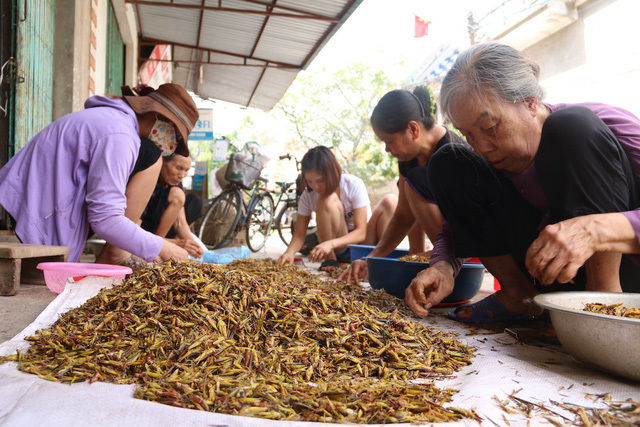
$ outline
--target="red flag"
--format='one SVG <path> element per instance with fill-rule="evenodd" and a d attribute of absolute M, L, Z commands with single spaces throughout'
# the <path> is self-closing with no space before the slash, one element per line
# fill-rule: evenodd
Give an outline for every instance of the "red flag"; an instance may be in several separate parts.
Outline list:
<path fill-rule="evenodd" d="M 416 38 L 428 35 L 428 27 L 431 22 L 417 16 L 418 15 L 413 15 L 415 16 L 415 20 L 414 37 Z"/>

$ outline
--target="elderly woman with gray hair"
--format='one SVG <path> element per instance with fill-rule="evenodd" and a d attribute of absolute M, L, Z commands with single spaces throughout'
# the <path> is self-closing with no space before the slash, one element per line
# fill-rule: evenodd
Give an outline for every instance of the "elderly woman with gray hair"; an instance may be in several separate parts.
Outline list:
<path fill-rule="evenodd" d="M 540 312 L 530 298 L 538 293 L 559 290 L 628 291 L 638 287 L 640 267 L 628 254 L 640 254 L 640 198 L 638 192 L 640 177 L 640 120 L 628 111 L 609 105 L 594 103 L 550 105 L 542 102 L 543 92 L 538 82 L 539 67 L 511 47 L 491 43 L 474 46 L 461 54 L 443 81 L 440 98 L 442 109 L 471 145 L 447 146 L 435 153 L 430 162 L 428 172 L 435 196 L 446 222 L 435 243 L 431 266 L 416 277 L 405 293 L 405 300 L 415 313 L 422 315 L 451 292 L 460 262 L 456 258 L 477 256 L 502 285 L 501 290 L 477 303 L 459 308 L 448 315 L 454 319 L 465 322 L 507 321 L 532 317 Z"/>

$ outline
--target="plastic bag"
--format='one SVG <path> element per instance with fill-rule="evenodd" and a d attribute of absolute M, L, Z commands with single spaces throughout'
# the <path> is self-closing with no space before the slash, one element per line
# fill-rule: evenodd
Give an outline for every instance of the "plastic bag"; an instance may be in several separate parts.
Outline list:
<path fill-rule="evenodd" d="M 203 251 L 207 251 L 208 250 L 205 244 L 192 232 L 190 232 L 191 238 L 201 247 Z"/>
<path fill-rule="evenodd" d="M 229 247 L 205 251 L 203 255 L 197 260 L 203 263 L 222 264 L 227 264 L 235 260 L 248 258 L 250 254 L 250 250 L 244 246 L 238 247 Z"/>
<path fill-rule="evenodd" d="M 214 183 L 212 182 L 210 186 L 211 197 L 215 197 L 225 189 L 229 188 L 230 184 L 225 177 L 227 169 L 228 163 L 224 163 L 221 167 L 212 172 L 210 176 L 215 178 L 211 180 L 216 182 Z"/>
<path fill-rule="evenodd" d="M 262 164 L 258 161 L 251 159 L 252 156 L 244 153 L 235 153 L 230 156 L 228 165 L 226 170 L 225 177 L 227 181 L 236 183 L 245 188 L 246 189 L 250 189 L 255 181 L 260 175 L 262 168 Z"/>

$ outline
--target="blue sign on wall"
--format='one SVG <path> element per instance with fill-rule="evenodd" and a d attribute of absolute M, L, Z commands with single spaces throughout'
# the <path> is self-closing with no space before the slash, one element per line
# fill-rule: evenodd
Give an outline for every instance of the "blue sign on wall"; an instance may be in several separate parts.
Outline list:
<path fill-rule="evenodd" d="M 200 190 L 200 191 L 204 189 L 204 180 L 205 176 L 203 175 L 195 175 L 193 176 L 192 185 L 192 189 L 195 190 Z"/>
<path fill-rule="evenodd" d="M 188 139 L 192 141 L 211 141 L 214 139 L 214 135 L 212 125 L 212 109 L 199 109 L 199 118 L 190 135 Z"/>
<path fill-rule="evenodd" d="M 211 131 L 199 131 L 193 130 L 189 136 L 189 140 L 213 140 L 213 132 Z"/>

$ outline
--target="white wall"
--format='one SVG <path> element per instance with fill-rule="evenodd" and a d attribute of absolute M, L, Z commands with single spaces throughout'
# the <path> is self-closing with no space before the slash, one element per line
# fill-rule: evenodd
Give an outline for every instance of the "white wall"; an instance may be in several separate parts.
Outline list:
<path fill-rule="evenodd" d="M 89 75 L 90 13 L 91 3 L 86 0 L 57 0 L 55 6 L 54 69 L 53 104 L 53 119 L 56 120 L 64 115 L 83 108 L 84 102 L 89 95 Z"/>
<path fill-rule="evenodd" d="M 118 25 L 125 47 L 125 84 L 135 86 L 137 82 L 138 37 L 133 7 L 122 0 L 97 0 L 96 15 L 96 48 L 92 53 L 91 42 L 92 26 L 91 13 L 94 5 L 92 0 L 56 0 L 56 8 L 54 60 L 53 116 L 54 120 L 66 114 L 83 109 L 84 103 L 89 96 L 93 95 L 90 88 L 92 74 L 90 70 L 91 56 L 94 56 L 96 70 L 93 76 L 96 94 L 104 94 L 106 74 L 106 38 L 107 14 L 109 2 L 113 5 Z"/>
<path fill-rule="evenodd" d="M 551 102 L 571 102 L 592 101 L 608 103 L 626 108 L 640 117 L 640 100 L 638 96 L 640 81 L 640 24 L 638 20 L 640 13 L 640 0 L 590 0 L 579 6 L 579 21 L 526 49 L 523 53 L 541 65 L 541 82 L 547 93 L 546 101 Z"/>
<path fill-rule="evenodd" d="M 96 39 L 96 50 L 94 59 L 95 59 L 96 68 L 94 76 L 95 88 L 95 94 L 100 95 L 104 95 L 105 91 L 106 77 L 106 54 L 107 22 L 108 0 L 97 0 L 97 8 L 96 12 L 97 16 Z"/>

